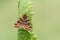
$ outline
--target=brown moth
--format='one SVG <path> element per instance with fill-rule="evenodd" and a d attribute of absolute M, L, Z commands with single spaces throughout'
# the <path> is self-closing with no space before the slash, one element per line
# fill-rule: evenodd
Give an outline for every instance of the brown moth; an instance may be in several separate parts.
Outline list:
<path fill-rule="evenodd" d="M 30 20 L 26 14 L 25 14 L 20 18 L 19 19 L 17 22 L 17 24 L 16 22 L 14 27 L 17 28 L 21 28 L 27 30 L 31 30 L 31 24 Z"/>

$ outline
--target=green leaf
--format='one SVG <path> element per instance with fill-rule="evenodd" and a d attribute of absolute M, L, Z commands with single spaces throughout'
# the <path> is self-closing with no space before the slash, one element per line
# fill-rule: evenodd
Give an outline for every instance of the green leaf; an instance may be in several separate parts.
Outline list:
<path fill-rule="evenodd" d="M 26 15 L 31 16 L 33 14 L 32 9 L 32 2 L 29 0 L 20 0 L 18 3 L 18 7 L 19 17 L 25 14 L 28 14 Z"/>
<path fill-rule="evenodd" d="M 18 29 L 18 40 L 30 40 L 31 38 L 30 37 L 30 33 L 26 30 L 22 29 Z"/>

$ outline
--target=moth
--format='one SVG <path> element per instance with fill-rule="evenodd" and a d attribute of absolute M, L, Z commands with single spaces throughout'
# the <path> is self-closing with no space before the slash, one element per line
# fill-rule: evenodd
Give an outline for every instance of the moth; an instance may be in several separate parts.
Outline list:
<path fill-rule="evenodd" d="M 17 22 L 16 22 L 14 27 L 17 28 L 21 28 L 27 30 L 31 30 L 31 22 L 29 18 L 25 13 L 22 17 L 21 16 Z"/>

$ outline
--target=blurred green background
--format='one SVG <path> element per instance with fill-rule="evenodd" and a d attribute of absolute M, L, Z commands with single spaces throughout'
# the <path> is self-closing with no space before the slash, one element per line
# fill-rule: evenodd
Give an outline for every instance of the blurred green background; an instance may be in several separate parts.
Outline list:
<path fill-rule="evenodd" d="M 32 24 L 33 23 L 34 30 L 33 28 L 33 30 L 37 37 L 37 40 L 60 40 L 60 0 L 32 0 L 33 4 L 33 9 L 34 13 L 32 21 L 33 20 Z M 18 3 L 17 5 L 18 0 L 0 0 L 0 40 L 17 40 L 17 28 L 16 30 L 13 26 L 15 22 L 18 18 L 18 7 L 17 9 Z"/>

